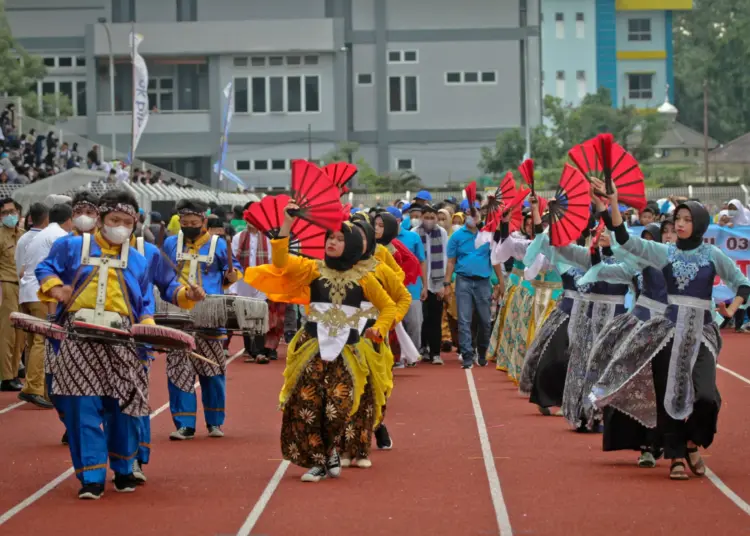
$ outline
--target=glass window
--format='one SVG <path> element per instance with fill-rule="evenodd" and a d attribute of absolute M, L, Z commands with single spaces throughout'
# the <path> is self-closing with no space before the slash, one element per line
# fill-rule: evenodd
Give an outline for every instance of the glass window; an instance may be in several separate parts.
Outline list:
<path fill-rule="evenodd" d="M 59 84 L 59 92 L 67 97 L 72 106 L 75 106 L 75 100 L 73 93 L 73 82 L 67 81 L 60 81 Z"/>
<path fill-rule="evenodd" d="M 270 97 L 269 112 L 284 112 L 284 77 L 269 77 L 269 95 Z"/>
<path fill-rule="evenodd" d="M 271 163 L 271 169 L 274 170 L 280 170 L 282 171 L 287 169 L 286 162 L 286 160 L 272 160 Z"/>
<path fill-rule="evenodd" d="M 76 66 L 79 67 L 85 67 L 86 63 L 86 58 L 82 56 L 80 56 L 76 58 Z"/>
<path fill-rule="evenodd" d="M 457 84 L 461 82 L 461 73 L 459 72 L 450 72 L 446 73 L 446 83 L 451 84 Z"/>
<path fill-rule="evenodd" d="M 477 83 L 479 79 L 479 73 L 477 72 L 465 72 L 464 75 L 464 82 L 467 83 Z"/>
<path fill-rule="evenodd" d="M 55 67 L 55 57 L 43 57 L 43 62 L 46 67 Z"/>
<path fill-rule="evenodd" d="M 234 57 L 233 60 L 233 65 L 236 67 L 246 67 L 248 64 L 248 58 L 246 57 Z"/>
<path fill-rule="evenodd" d="M 403 54 L 403 61 L 407 63 L 415 63 L 418 61 L 417 58 L 417 51 L 404 51 Z"/>
<path fill-rule="evenodd" d="M 87 116 L 86 91 L 86 81 L 77 81 L 76 104 L 76 114 L 79 116 Z"/>
<path fill-rule="evenodd" d="M 55 83 L 53 82 L 42 82 L 42 95 L 52 95 L 56 93 Z"/>
<path fill-rule="evenodd" d="M 58 67 L 65 68 L 69 68 L 73 66 L 73 57 L 67 56 L 60 56 L 62 57 L 58 57 Z"/>
<path fill-rule="evenodd" d="M 255 113 L 267 113 L 267 108 L 266 79 L 261 77 L 252 77 L 252 111 Z"/>
<path fill-rule="evenodd" d="M 305 76 L 305 111 L 310 112 L 320 112 L 320 81 L 318 76 Z"/>
<path fill-rule="evenodd" d="M 651 41 L 651 20 L 647 18 L 643 18 L 639 19 L 628 19 L 628 41 Z"/>
<path fill-rule="evenodd" d="M 273 56 L 269 57 L 269 65 L 272 66 L 282 66 L 284 63 L 284 58 L 280 56 Z"/>
<path fill-rule="evenodd" d="M 264 67 L 266 64 L 266 57 L 256 56 L 255 57 L 251 57 L 251 66 L 256 67 Z"/>
<path fill-rule="evenodd" d="M 640 99 L 647 100 L 653 98 L 652 81 L 653 83 L 653 74 L 628 74 L 628 91 L 630 99 Z"/>
<path fill-rule="evenodd" d="M 360 85 L 371 85 L 373 82 L 373 75 L 370 73 L 361 73 L 357 75 L 357 83 Z"/>
<path fill-rule="evenodd" d="M 126 23 L 135 21 L 135 0 L 112 0 L 112 23 Z"/>
<path fill-rule="evenodd" d="M 287 56 L 286 61 L 287 65 L 292 66 L 298 66 L 302 64 L 302 58 L 299 56 Z"/>
<path fill-rule="evenodd" d="M 317 65 L 319 62 L 319 57 L 316 55 L 308 55 L 304 57 L 304 61 L 305 65 Z"/>
<path fill-rule="evenodd" d="M 234 78 L 234 110 L 239 113 L 247 113 L 249 109 L 248 90 L 248 79 L 243 77 L 241 78 Z"/>
<path fill-rule="evenodd" d="M 396 166 L 398 170 L 413 170 L 413 160 L 411 159 L 397 159 Z"/>
<path fill-rule="evenodd" d="M 177 15 L 176 20 L 179 22 L 184 22 L 197 21 L 197 0 L 177 0 Z"/>
<path fill-rule="evenodd" d="M 236 171 L 250 171 L 251 167 L 251 164 L 249 160 L 237 160 L 235 166 Z"/>
<path fill-rule="evenodd" d="M 388 54 L 388 62 L 393 63 L 400 63 L 401 61 L 401 51 L 389 51 Z"/>
<path fill-rule="evenodd" d="M 481 75 L 481 81 L 484 83 L 495 83 L 496 81 L 496 77 L 497 73 L 494 71 L 490 71 L 486 72 L 482 72 Z"/>
<path fill-rule="evenodd" d="M 405 111 L 410 112 L 416 112 L 418 109 L 418 99 L 417 76 L 405 76 Z"/>
<path fill-rule="evenodd" d="M 287 77 L 287 112 L 302 112 L 302 88 L 301 77 L 297 76 Z"/>
<path fill-rule="evenodd" d="M 256 170 L 268 170 L 269 168 L 268 160 L 254 160 L 253 163 L 253 169 Z"/>
<path fill-rule="evenodd" d="M 391 76 L 389 79 L 389 108 L 391 112 L 402 112 L 402 98 L 401 93 L 402 81 L 401 77 L 395 76 Z"/>

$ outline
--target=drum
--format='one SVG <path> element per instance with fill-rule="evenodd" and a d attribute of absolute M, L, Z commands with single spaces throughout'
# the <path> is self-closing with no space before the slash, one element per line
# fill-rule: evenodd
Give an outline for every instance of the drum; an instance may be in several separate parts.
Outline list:
<path fill-rule="evenodd" d="M 234 296 L 218 295 L 207 295 L 203 301 L 196 303 L 192 313 L 194 327 L 200 330 L 213 330 L 227 327 L 231 305 Z"/>
<path fill-rule="evenodd" d="M 190 331 L 193 327 L 193 320 L 191 315 L 187 313 L 168 312 L 164 313 L 154 313 L 154 320 L 157 325 L 171 328 L 179 330 L 185 330 Z"/>
<path fill-rule="evenodd" d="M 27 332 L 41 335 L 56 340 L 61 341 L 66 338 L 66 332 L 64 328 L 52 322 L 38 318 L 34 316 L 18 312 L 12 312 L 10 315 L 10 323 L 15 328 Z"/>
<path fill-rule="evenodd" d="M 268 306 L 265 300 L 247 297 L 235 296 L 231 303 L 231 308 L 227 328 L 232 330 L 246 332 L 252 335 L 264 335 L 268 330 Z"/>
<path fill-rule="evenodd" d="M 176 329 L 160 325 L 136 324 L 131 327 L 131 334 L 136 344 L 150 346 L 158 350 L 181 350 L 194 351 L 196 347 L 195 339 L 190 335 Z"/>
<path fill-rule="evenodd" d="M 72 325 L 73 333 L 77 338 L 105 344 L 126 344 L 131 342 L 131 335 L 129 331 L 121 329 L 93 324 L 81 321 L 73 320 Z"/>

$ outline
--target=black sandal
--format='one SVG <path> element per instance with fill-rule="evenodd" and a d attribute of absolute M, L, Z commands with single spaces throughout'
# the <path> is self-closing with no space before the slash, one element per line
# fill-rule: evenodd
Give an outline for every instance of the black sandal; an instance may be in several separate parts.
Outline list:
<path fill-rule="evenodd" d="M 670 473 L 669 478 L 673 480 L 688 480 L 689 476 L 685 469 L 685 464 L 681 461 L 673 461 L 670 467 Z M 681 467 L 683 471 L 675 471 L 676 467 Z"/>
<path fill-rule="evenodd" d="M 687 453 L 686 461 L 688 466 L 693 474 L 699 477 L 705 476 L 706 472 L 706 467 L 702 457 L 699 453 L 699 456 L 698 462 L 694 464 L 691 459 L 690 454 L 698 453 L 699 450 L 698 447 L 694 447 L 690 448 L 687 448 Z"/>

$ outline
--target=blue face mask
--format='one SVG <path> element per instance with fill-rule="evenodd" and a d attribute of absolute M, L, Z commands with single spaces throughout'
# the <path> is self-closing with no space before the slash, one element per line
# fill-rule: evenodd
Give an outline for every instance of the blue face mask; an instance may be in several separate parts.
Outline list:
<path fill-rule="evenodd" d="M 16 226 L 19 220 L 18 215 L 7 215 L 2 218 L 2 223 L 7 227 L 12 228 Z"/>

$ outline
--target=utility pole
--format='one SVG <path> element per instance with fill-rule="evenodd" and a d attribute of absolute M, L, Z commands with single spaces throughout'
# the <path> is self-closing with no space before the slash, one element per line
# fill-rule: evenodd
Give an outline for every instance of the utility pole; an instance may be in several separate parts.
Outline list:
<path fill-rule="evenodd" d="M 703 119 L 704 125 L 704 157 L 705 179 L 705 184 L 709 185 L 709 163 L 708 140 L 708 83 L 707 79 L 704 79 L 703 84 L 704 115 Z"/>

